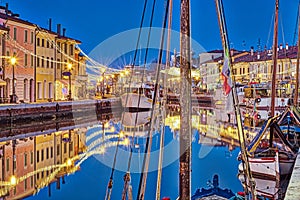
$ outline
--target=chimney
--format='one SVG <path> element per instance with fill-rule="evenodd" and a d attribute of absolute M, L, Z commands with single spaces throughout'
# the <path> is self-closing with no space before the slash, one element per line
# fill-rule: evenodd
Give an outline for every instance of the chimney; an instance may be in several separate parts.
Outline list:
<path fill-rule="evenodd" d="M 283 49 L 283 45 L 281 43 L 279 48 L 280 48 L 281 51 Z"/>
<path fill-rule="evenodd" d="M 61 34 L 61 24 L 57 24 L 57 33 L 59 37 Z"/>
<path fill-rule="evenodd" d="M 254 48 L 255 47 L 251 46 L 250 53 L 251 56 L 255 55 L 254 54 Z"/>
<path fill-rule="evenodd" d="M 49 31 L 52 31 L 52 20 L 53 19 L 49 18 Z"/>
<path fill-rule="evenodd" d="M 286 47 L 285 47 L 287 51 L 289 48 L 288 43 L 286 43 Z"/>
<path fill-rule="evenodd" d="M 257 54 L 257 60 L 260 60 L 260 54 Z"/>
<path fill-rule="evenodd" d="M 5 14 L 8 15 L 8 3 L 6 3 L 5 10 Z"/>
<path fill-rule="evenodd" d="M 234 52 L 234 50 L 232 49 L 230 49 L 230 55 L 233 56 Z"/>
<path fill-rule="evenodd" d="M 63 28 L 63 37 L 65 37 L 66 28 Z"/>

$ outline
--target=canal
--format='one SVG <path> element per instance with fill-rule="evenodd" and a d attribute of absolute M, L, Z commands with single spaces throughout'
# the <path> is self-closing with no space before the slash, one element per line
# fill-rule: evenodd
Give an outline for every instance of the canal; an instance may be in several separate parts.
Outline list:
<path fill-rule="evenodd" d="M 13 124 L 1 128 L 0 151 L 1 157 L 0 161 L 2 182 L 1 189 L 1 196 L 6 199 L 104 199 L 111 174 L 116 148 L 118 148 L 113 177 L 112 199 L 121 199 L 124 182 L 123 177 L 127 171 L 130 154 L 132 154 L 130 165 L 132 193 L 134 198 L 136 198 L 142 167 L 147 136 L 150 128 L 149 123 L 150 112 L 142 112 L 138 113 L 111 111 L 113 112 L 88 115 L 66 116 L 62 118 L 43 121 Z M 242 191 L 242 187 L 237 177 L 238 162 L 237 157 L 239 151 L 237 137 L 231 124 L 227 122 L 229 116 L 223 113 L 221 109 L 210 108 L 204 109 L 193 109 L 192 166 L 192 194 L 199 188 L 209 188 L 209 183 L 215 174 L 219 175 L 220 188 L 229 188 L 234 192 Z M 175 200 L 178 196 L 178 183 L 179 149 L 178 138 L 180 122 L 178 110 L 168 110 L 164 127 L 160 122 L 160 113 L 157 114 L 156 130 L 152 134 L 153 138 L 145 198 L 150 200 L 155 198 L 156 184 L 160 143 L 160 130 L 165 127 L 165 135 L 161 191 L 161 197 L 169 197 Z"/>

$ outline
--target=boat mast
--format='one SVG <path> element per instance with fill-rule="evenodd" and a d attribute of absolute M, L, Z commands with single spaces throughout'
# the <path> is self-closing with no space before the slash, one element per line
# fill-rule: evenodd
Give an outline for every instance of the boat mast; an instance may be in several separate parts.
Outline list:
<path fill-rule="evenodd" d="M 298 6 L 298 21 L 297 19 L 298 23 L 298 36 L 297 49 L 298 47 L 297 55 L 296 72 L 296 82 L 295 89 L 294 100 L 293 104 L 296 106 L 298 106 L 298 98 L 299 82 L 299 67 L 300 51 L 300 20 L 299 22 L 300 18 L 300 13 L 299 15 L 300 7 L 300 3 Z"/>
<path fill-rule="evenodd" d="M 236 119 L 237 123 L 238 133 L 241 151 L 243 165 L 245 173 L 245 178 L 247 178 L 250 186 L 250 191 L 252 195 L 252 200 L 256 200 L 255 183 L 253 179 L 248 158 L 245 142 L 246 137 L 244 133 L 241 116 L 239 105 L 234 78 L 232 71 L 231 59 L 229 43 L 224 12 L 222 0 L 215 0 L 215 1 L 218 17 L 219 26 L 222 40 L 222 43 L 224 51 L 224 61 L 223 65 L 228 65 L 229 74 L 229 78 L 233 80 L 232 89 L 232 96 Z M 245 190 L 246 195 L 246 199 L 250 199 L 249 193 L 247 185 L 246 185 Z M 246 184 L 247 184 L 247 180 L 245 180 Z"/>
<path fill-rule="evenodd" d="M 165 73 L 163 79 L 163 98 L 161 107 L 162 113 L 162 118 L 161 116 L 162 122 L 161 128 L 160 143 L 159 153 L 158 168 L 157 180 L 156 191 L 156 200 L 160 200 L 161 198 L 161 184 L 162 170 L 164 147 L 165 126 L 166 110 L 167 93 L 168 89 L 167 82 L 167 73 Z M 169 0 L 169 5 L 168 24 L 167 43 L 167 47 L 166 64 L 165 68 L 166 72 L 169 68 L 170 64 L 170 44 L 171 32 L 172 16 L 173 0 Z"/>
<path fill-rule="evenodd" d="M 180 89 L 180 107 L 181 105 L 180 114 L 180 137 L 179 135 L 180 152 L 179 150 L 180 155 L 179 178 L 179 200 L 191 200 L 191 62 L 190 55 L 191 51 L 190 44 L 190 0 L 181 0 L 180 26 Z"/>
<path fill-rule="evenodd" d="M 270 115 L 272 118 L 275 114 L 275 104 L 276 86 L 276 78 L 277 62 L 277 58 L 278 36 L 278 16 L 279 0 L 276 0 L 275 9 L 275 13 L 274 30 L 273 47 L 273 67 L 272 76 L 271 101 L 271 106 Z"/>

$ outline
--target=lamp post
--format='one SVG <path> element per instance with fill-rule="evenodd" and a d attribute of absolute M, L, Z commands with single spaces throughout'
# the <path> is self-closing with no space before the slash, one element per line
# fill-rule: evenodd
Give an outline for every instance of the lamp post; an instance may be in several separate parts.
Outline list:
<path fill-rule="evenodd" d="M 69 93 L 68 100 L 72 101 L 70 100 L 72 100 L 72 96 L 71 81 L 71 75 L 72 65 L 73 64 L 69 63 L 67 64 L 67 68 L 69 72 Z"/>
<path fill-rule="evenodd" d="M 16 97 L 17 99 L 15 88 L 15 69 L 16 59 L 15 57 L 11 57 L 10 60 L 10 62 L 12 66 L 12 95 L 10 97 L 10 103 L 16 103 Z"/>
<path fill-rule="evenodd" d="M 102 100 L 104 98 L 104 94 L 105 88 L 104 83 L 105 75 L 104 77 L 105 73 L 105 68 L 101 68 L 102 78 L 101 77 L 102 81 L 101 96 Z"/>

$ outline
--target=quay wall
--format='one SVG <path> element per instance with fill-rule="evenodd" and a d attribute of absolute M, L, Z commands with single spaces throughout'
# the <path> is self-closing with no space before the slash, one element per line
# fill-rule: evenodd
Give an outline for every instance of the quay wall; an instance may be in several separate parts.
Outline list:
<path fill-rule="evenodd" d="M 17 104 L 8 104 L 0 106 L 0 124 L 15 123 L 23 123 L 27 121 L 37 121 L 47 119 L 59 118 L 64 117 L 79 117 L 93 114 L 96 115 L 103 113 L 106 113 L 122 109 L 121 105 L 120 98 L 111 98 L 109 99 L 93 100 L 71 101 L 50 102 L 29 104 L 25 103 Z"/>

